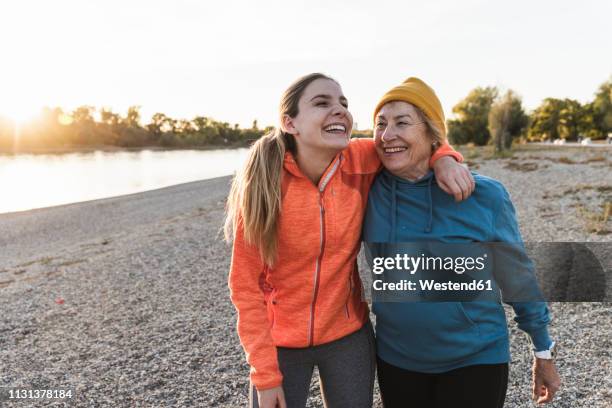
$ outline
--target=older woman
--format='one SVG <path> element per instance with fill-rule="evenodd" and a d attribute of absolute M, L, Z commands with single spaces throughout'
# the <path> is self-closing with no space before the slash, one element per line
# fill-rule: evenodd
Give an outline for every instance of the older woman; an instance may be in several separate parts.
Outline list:
<path fill-rule="evenodd" d="M 370 192 L 364 225 L 363 236 L 370 256 L 380 258 L 395 256 L 385 243 L 442 242 L 446 243 L 491 242 L 519 243 L 523 249 L 514 209 L 507 191 L 497 180 L 475 174 L 476 186 L 474 194 L 465 201 L 456 202 L 441 190 L 428 165 L 429 158 L 445 139 L 444 115 L 440 102 L 432 89 L 420 79 L 410 78 L 383 96 L 375 110 L 375 143 L 378 154 L 385 168 L 377 177 Z M 503 407 L 508 380 L 509 344 L 507 324 L 500 302 L 378 302 L 374 300 L 373 310 L 376 315 L 378 377 L 384 407 Z M 510 302 L 515 312 L 518 326 L 530 336 L 534 347 L 533 396 L 540 403 L 551 401 L 560 383 L 552 357 L 554 345 L 548 334 L 549 313 L 545 302 Z"/>

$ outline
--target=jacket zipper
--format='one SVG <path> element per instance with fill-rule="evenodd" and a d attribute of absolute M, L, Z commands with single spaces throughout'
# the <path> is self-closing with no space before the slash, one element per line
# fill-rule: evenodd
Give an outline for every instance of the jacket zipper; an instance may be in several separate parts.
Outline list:
<path fill-rule="evenodd" d="M 308 340 L 309 347 L 314 345 L 314 331 L 315 309 L 319 286 L 319 278 L 325 243 L 325 210 L 323 202 L 323 191 L 340 164 L 340 159 L 338 159 L 321 183 L 319 189 L 320 228 L 320 251 L 316 261 L 313 294 L 310 313 Z"/>
<path fill-rule="evenodd" d="M 325 236 L 324 232 L 325 224 L 324 218 L 325 210 L 323 204 L 322 197 L 321 193 L 319 202 L 320 208 L 320 226 L 321 230 L 320 239 L 320 252 L 316 262 L 313 296 L 311 307 L 310 319 L 309 336 L 309 346 L 313 346 L 314 340 L 314 325 L 315 307 L 318 293 L 319 285 L 319 279 L 321 263 L 323 255 L 325 242 Z"/>

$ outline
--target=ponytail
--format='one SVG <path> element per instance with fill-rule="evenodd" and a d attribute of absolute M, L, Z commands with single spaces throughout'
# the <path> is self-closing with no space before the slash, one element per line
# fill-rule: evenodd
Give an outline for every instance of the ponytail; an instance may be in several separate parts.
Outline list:
<path fill-rule="evenodd" d="M 295 151 L 295 141 L 292 135 L 287 134 L 278 129 L 276 129 L 257 140 L 251 147 L 247 161 L 242 172 L 236 175 L 231 186 L 226 209 L 227 213 L 224 228 L 225 237 L 228 242 L 235 237 L 239 222 L 241 225 L 246 243 L 258 247 L 262 260 L 268 265 L 273 265 L 275 260 L 278 242 L 278 226 L 281 207 L 281 177 L 285 151 Z"/>

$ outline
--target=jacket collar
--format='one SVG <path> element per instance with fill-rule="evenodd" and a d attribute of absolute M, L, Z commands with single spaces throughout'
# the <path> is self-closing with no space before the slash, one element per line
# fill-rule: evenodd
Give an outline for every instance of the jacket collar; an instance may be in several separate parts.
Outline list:
<path fill-rule="evenodd" d="M 344 162 L 345 161 L 342 152 L 339 152 L 334 158 L 323 174 L 319 183 L 319 187 L 322 191 L 328 183 L 331 178 L 337 171 L 341 169 Z M 283 165 L 286 171 L 296 177 L 307 178 L 304 174 L 299 167 L 295 158 L 292 153 L 286 151 Z"/>

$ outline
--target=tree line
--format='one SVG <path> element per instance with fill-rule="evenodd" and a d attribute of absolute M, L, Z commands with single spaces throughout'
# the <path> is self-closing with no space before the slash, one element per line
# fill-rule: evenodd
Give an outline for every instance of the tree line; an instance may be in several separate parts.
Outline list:
<path fill-rule="evenodd" d="M 36 120 L 19 126 L 7 119 L 0 118 L 0 152 L 25 151 L 53 148 L 100 146 L 104 145 L 131 148 L 158 146 L 168 148 L 227 147 L 246 147 L 273 128 L 260 128 L 255 120 L 250 128 L 240 128 L 238 124 L 232 125 L 203 116 L 197 116 L 192 119 L 176 119 L 161 113 L 154 114 L 148 123 L 142 124 L 139 106 L 131 106 L 124 116 L 107 108 L 97 109 L 91 106 L 81 106 L 70 112 L 65 112 L 60 108 L 44 108 Z M 528 114 L 523 107 L 520 96 L 510 89 L 501 95 L 497 87 L 477 87 L 452 108 L 455 118 L 447 121 L 449 142 L 457 145 L 471 143 L 478 145 L 495 144 L 497 151 L 509 148 L 513 141 L 519 138 L 529 141 L 537 141 L 561 139 L 574 140 L 584 137 L 603 140 L 612 130 L 612 78 L 599 86 L 591 102 L 584 104 L 572 99 L 546 98 L 538 107 Z M 353 131 L 353 137 L 371 137 L 373 131 Z"/>
<path fill-rule="evenodd" d="M 520 96 L 511 89 L 500 95 L 499 89 L 495 87 L 476 87 L 466 97 L 453 107 L 455 118 L 447 121 L 449 141 L 454 144 L 463 144 L 472 143 L 479 146 L 494 143 L 496 150 L 504 150 L 509 148 L 514 140 L 521 139 L 528 141 L 551 141 L 559 139 L 575 141 L 585 137 L 593 140 L 606 138 L 612 131 L 612 78 L 602 84 L 595 93 L 593 100 L 584 104 L 572 99 L 546 98 L 538 107 L 528 114 L 523 107 Z"/>
<path fill-rule="evenodd" d="M 70 112 L 65 112 L 60 108 L 44 108 L 38 118 L 19 127 L 7 120 L 0 120 L 0 150 L 11 150 L 18 142 L 18 150 L 25 151 L 41 148 L 83 147 L 104 145 L 131 148 L 156 146 L 170 148 L 218 146 L 233 147 L 245 146 L 265 133 L 270 128 L 260 129 L 255 120 L 251 128 L 240 128 L 238 124 L 233 125 L 202 116 L 197 116 L 190 120 L 173 118 L 161 113 L 154 114 L 148 123 L 142 124 L 139 106 L 130 106 L 124 116 L 107 108 L 97 109 L 91 106 L 81 106 Z"/>
<path fill-rule="evenodd" d="M 0 152 L 31 151 L 42 149 L 111 146 L 130 148 L 152 147 L 156 146 L 166 148 L 245 147 L 274 128 L 270 126 L 261 129 L 255 119 L 250 128 L 242 128 L 237 124 L 232 125 L 203 116 L 197 116 L 192 119 L 175 119 L 163 113 L 155 113 L 147 124 L 142 124 L 139 106 L 130 106 L 124 116 L 106 108 L 97 109 L 91 106 L 81 106 L 70 112 L 65 112 L 60 108 L 44 108 L 36 119 L 20 126 L 7 119 L 0 118 Z M 353 135 L 360 137 L 370 137 L 372 133 L 355 131 Z"/>

